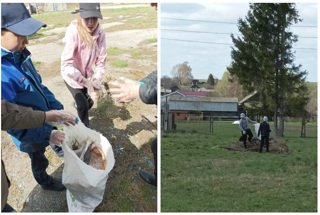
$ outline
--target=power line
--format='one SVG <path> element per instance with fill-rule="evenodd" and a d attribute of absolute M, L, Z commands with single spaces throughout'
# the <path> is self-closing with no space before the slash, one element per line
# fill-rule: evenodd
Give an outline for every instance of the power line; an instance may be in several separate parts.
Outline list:
<path fill-rule="evenodd" d="M 182 21 L 189 21 L 204 22 L 216 23 L 225 24 L 236 24 L 238 23 L 230 22 L 222 22 L 207 20 L 198 20 L 186 19 L 170 18 L 164 17 L 160 17 L 163 19 L 179 20 Z"/>
<path fill-rule="evenodd" d="M 162 38 L 160 39 L 169 40 L 179 41 L 190 42 L 203 43 L 210 44 L 225 45 L 231 46 L 234 44 L 222 43 L 218 43 L 212 42 L 200 41 L 188 40 L 176 39 L 166 38 Z"/>
<path fill-rule="evenodd" d="M 215 34 L 221 34 L 228 35 L 232 34 L 237 35 L 241 35 L 239 34 L 230 33 L 216 32 L 200 31 L 185 30 L 171 29 L 167 29 L 163 28 L 160 30 L 171 31 L 183 32 L 196 33 L 200 33 Z M 302 37 L 299 36 L 299 38 L 309 38 L 307 39 L 311 38 L 309 39 L 314 38 L 318 38 L 316 37 L 308 36 L 304 37 L 300 36 Z"/>
<path fill-rule="evenodd" d="M 226 33 L 214 32 L 200 31 L 183 30 L 171 29 L 163 29 L 163 28 L 160 30 L 173 31 L 184 32 L 197 33 L 201 33 L 216 34 L 225 34 L 229 35 L 232 33 Z"/>
<path fill-rule="evenodd" d="M 189 19 L 173 18 L 165 17 L 161 17 L 161 19 L 169 19 L 173 20 L 186 21 L 203 22 L 215 23 L 222 24 L 237 24 L 239 23 L 233 22 L 220 21 L 204 20 L 199 20 Z M 289 26 L 292 27 L 302 27 L 317 28 L 317 26 L 305 26 L 301 25 L 299 26 Z"/>
<path fill-rule="evenodd" d="M 160 39 L 168 40 L 177 41 L 188 42 L 201 43 L 208 44 L 223 45 L 233 46 L 233 44 L 223 43 L 209 42 L 205 41 L 201 41 L 187 40 L 177 39 L 167 38 L 163 38 L 163 37 Z M 311 50 L 318 50 L 315 48 L 292 48 L 295 49 Z"/>

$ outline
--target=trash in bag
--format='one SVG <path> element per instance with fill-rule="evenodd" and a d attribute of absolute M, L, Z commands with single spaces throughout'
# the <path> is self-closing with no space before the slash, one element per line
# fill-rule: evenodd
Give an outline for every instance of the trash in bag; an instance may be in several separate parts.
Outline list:
<path fill-rule="evenodd" d="M 69 146 L 76 154 L 79 158 L 81 160 L 86 164 L 98 169 L 104 170 L 106 166 L 107 162 L 107 161 L 102 149 L 92 140 L 89 138 L 79 143 L 80 142 L 76 139 L 71 140 L 67 143 Z"/>
<path fill-rule="evenodd" d="M 88 128 L 81 123 L 74 126 L 64 126 L 63 130 L 66 136 L 62 146 L 64 153 L 64 165 L 62 177 L 62 182 L 67 189 L 66 193 L 69 212 L 93 212 L 96 207 L 100 204 L 103 199 L 108 177 L 108 175 L 113 168 L 115 161 L 112 147 L 107 138 L 100 133 Z"/>

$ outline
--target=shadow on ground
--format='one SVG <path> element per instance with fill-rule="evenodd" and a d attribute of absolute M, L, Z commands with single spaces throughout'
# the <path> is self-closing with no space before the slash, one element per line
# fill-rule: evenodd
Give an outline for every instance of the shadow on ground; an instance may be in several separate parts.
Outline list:
<path fill-rule="evenodd" d="M 238 141 L 234 143 L 229 147 L 221 147 L 229 150 L 240 151 L 248 151 L 259 152 L 260 146 L 260 140 L 256 138 L 253 138 L 251 142 L 247 141 L 247 149 L 245 150 L 242 141 Z M 270 153 L 279 154 L 288 154 L 290 153 L 289 149 L 284 140 L 277 140 L 271 137 L 269 141 L 269 149 Z M 266 150 L 266 146 L 264 146 L 263 151 L 264 153 Z"/>
<path fill-rule="evenodd" d="M 21 212 L 68 212 L 67 200 L 66 199 L 66 191 L 52 191 L 44 190 L 39 186 L 41 185 L 36 185 L 27 198 L 27 199 Z M 54 177 L 55 178 L 61 178 L 63 169 L 63 164 L 57 168 L 55 172 L 50 175 Z"/>

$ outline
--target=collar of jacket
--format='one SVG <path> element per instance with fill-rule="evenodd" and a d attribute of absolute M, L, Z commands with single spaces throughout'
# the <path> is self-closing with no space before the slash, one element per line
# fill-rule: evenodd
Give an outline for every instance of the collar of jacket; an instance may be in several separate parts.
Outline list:
<path fill-rule="evenodd" d="M 29 57 L 30 53 L 26 48 L 22 51 L 10 51 L 6 50 L 3 48 L 1 48 L 1 58 L 5 58 L 14 63 L 15 64 L 19 64 L 20 66 L 21 58 L 21 56 L 24 60 L 28 55 Z"/>

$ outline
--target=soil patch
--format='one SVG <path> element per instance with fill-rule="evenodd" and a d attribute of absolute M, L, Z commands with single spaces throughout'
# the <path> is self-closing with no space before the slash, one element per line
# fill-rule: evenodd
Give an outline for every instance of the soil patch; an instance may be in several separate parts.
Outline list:
<path fill-rule="evenodd" d="M 256 138 L 253 138 L 251 142 L 247 141 L 247 149 L 244 148 L 243 143 L 242 141 L 239 141 L 232 143 L 233 144 L 229 147 L 221 147 L 229 150 L 240 151 L 248 151 L 259 152 L 260 146 L 260 140 Z M 271 137 L 269 141 L 269 149 L 270 153 L 281 154 L 289 154 L 290 152 L 288 147 L 283 140 L 277 140 Z M 263 152 L 267 151 L 264 145 Z"/>

